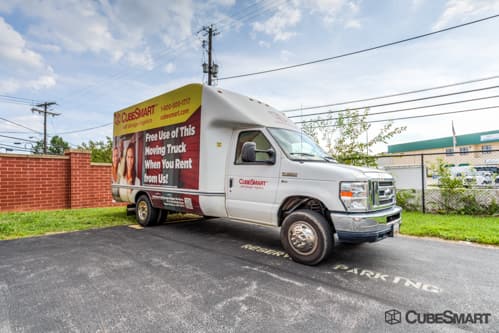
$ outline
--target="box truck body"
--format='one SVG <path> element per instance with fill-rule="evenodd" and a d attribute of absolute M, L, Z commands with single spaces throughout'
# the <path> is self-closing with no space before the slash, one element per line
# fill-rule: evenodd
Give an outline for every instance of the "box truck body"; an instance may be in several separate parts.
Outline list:
<path fill-rule="evenodd" d="M 336 234 L 340 240 L 352 242 L 376 241 L 393 235 L 401 221 L 401 209 L 395 205 L 395 191 L 393 177 L 379 170 L 340 165 L 333 160 L 282 113 L 260 101 L 222 89 L 198 84 L 191 84 L 118 111 L 114 114 L 112 194 L 115 200 L 135 204 L 138 223 L 145 225 L 153 225 L 162 220 L 167 212 L 184 212 L 213 217 L 226 217 L 235 220 L 281 227 L 281 241 L 293 260 L 307 264 L 317 264 L 329 254 Z"/>

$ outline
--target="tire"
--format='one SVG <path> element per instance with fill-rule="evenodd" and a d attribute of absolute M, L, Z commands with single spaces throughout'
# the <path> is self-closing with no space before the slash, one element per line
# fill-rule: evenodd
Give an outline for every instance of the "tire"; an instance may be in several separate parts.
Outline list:
<path fill-rule="evenodd" d="M 156 224 L 158 220 L 158 209 L 154 208 L 151 203 L 147 195 L 143 194 L 138 199 L 136 203 L 136 219 L 139 224 L 144 227 L 151 226 Z"/>
<path fill-rule="evenodd" d="M 330 225 L 323 216 L 316 212 L 309 210 L 297 210 L 286 217 L 283 222 L 280 236 L 282 245 L 290 257 L 296 262 L 307 265 L 316 265 L 326 258 L 330 253 L 334 244 L 334 240 Z"/>

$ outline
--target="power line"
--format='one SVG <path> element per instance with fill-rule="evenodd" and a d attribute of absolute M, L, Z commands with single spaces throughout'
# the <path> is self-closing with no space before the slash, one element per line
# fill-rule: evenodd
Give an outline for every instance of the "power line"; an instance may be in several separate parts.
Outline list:
<path fill-rule="evenodd" d="M 426 100 L 431 99 L 445 97 L 462 94 L 499 88 L 499 84 L 495 86 L 493 86 L 468 90 L 450 93 L 438 95 L 424 97 L 413 99 L 386 103 L 373 105 L 369 105 L 348 109 L 350 110 L 354 110 L 367 109 L 386 106 L 407 103 Z M 345 110 L 330 110 L 327 111 L 312 113 L 301 115 L 297 115 L 287 117 L 289 118 L 293 118 L 313 116 L 318 115 L 338 113 Z M 446 104 L 441 104 L 444 105 Z"/>
<path fill-rule="evenodd" d="M 12 100 L 4 99 L 0 98 L 0 103 L 5 103 L 21 105 L 34 105 L 34 103 L 31 103 L 22 101 Z"/>
<path fill-rule="evenodd" d="M 109 126 L 113 124 L 114 123 L 107 123 L 105 124 L 89 128 L 82 129 L 71 131 L 57 133 L 56 135 L 68 134 L 72 134 L 81 132 L 88 131 L 92 130 Z"/>
<path fill-rule="evenodd" d="M 367 98 L 335 103 L 321 105 L 315 106 L 304 107 L 292 109 L 282 110 L 282 112 L 288 112 L 308 110 L 312 109 L 316 109 L 326 107 L 336 106 L 355 103 L 387 98 L 394 97 L 424 92 L 440 89 L 452 87 L 462 85 L 479 82 L 495 79 L 499 78 L 499 75 L 484 78 L 476 79 L 460 82 L 444 85 L 427 88 L 397 93 L 382 96 L 374 97 Z"/>
<path fill-rule="evenodd" d="M 16 96 L 6 95 L 0 95 L 0 98 L 5 98 L 12 99 L 21 100 L 29 102 L 35 102 L 37 101 L 31 98 L 20 97 Z"/>
<path fill-rule="evenodd" d="M 30 134 L 29 132 L 13 131 L 6 131 L 0 130 L 0 133 L 7 134 Z"/>
<path fill-rule="evenodd" d="M 33 143 L 37 143 L 38 141 L 27 139 L 16 137 L 8 136 L 4 135 L 0 135 L 0 137 L 9 138 L 11 139 L 24 141 Z"/>
<path fill-rule="evenodd" d="M 6 148 L 11 150 L 12 151 L 16 150 L 19 151 L 29 152 L 33 152 L 33 150 L 25 147 L 20 147 L 13 145 L 11 145 L 0 143 L 0 148 Z"/>
<path fill-rule="evenodd" d="M 395 45 L 422 38 L 441 33 L 466 26 L 481 22 L 499 17 L 499 13 L 495 15 L 489 16 L 484 18 L 438 30 L 432 32 L 419 35 L 388 43 L 383 44 L 372 47 L 359 50 L 338 55 L 326 58 L 320 59 L 298 64 L 287 66 L 266 70 L 250 73 L 242 74 L 219 78 L 219 80 L 226 80 L 257 75 L 290 69 L 323 62 L 358 54 L 367 52 L 386 47 Z"/>
<path fill-rule="evenodd" d="M 366 116 L 373 116 L 383 114 L 395 113 L 409 111 L 434 107 L 450 105 L 464 103 L 474 101 L 489 99 L 495 98 L 499 98 L 499 94 L 494 96 L 491 96 L 476 98 L 465 100 L 455 101 L 429 105 L 414 107 L 407 108 L 394 110 L 384 111 L 369 114 Z M 296 123 L 311 123 L 323 120 L 325 121 L 332 120 L 336 120 L 340 118 L 333 118 L 329 119 L 325 118 L 327 119 L 305 120 Z M 351 116 L 345 116 L 342 118 L 346 119 L 359 117 L 356 115 Z"/>
<path fill-rule="evenodd" d="M 33 129 L 17 123 L 9 120 L 2 117 L 0 117 L 0 120 L 3 120 L 14 125 L 27 129 L 35 133 L 40 134 L 43 132 L 37 131 Z"/>
<path fill-rule="evenodd" d="M 469 112 L 473 112 L 492 109 L 497 108 L 499 108 L 499 105 L 495 106 L 485 107 L 480 108 L 468 109 L 455 111 L 451 111 L 438 113 L 419 115 L 402 117 L 377 120 L 373 120 L 365 121 L 367 123 L 373 123 L 393 121 L 412 119 L 419 118 L 438 116 L 452 114 L 462 113 Z M 312 128 L 318 128 L 333 127 L 337 126 L 334 124 L 330 124 L 332 125 L 319 125 Z M 335 120 L 339 118 L 333 118 L 335 119 L 329 119 L 331 120 Z M 298 125 L 302 122 L 297 122 Z"/>

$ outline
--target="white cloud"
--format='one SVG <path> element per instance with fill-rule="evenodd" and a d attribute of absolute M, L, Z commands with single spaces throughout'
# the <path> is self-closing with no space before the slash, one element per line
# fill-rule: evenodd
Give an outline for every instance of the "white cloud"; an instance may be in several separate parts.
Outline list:
<path fill-rule="evenodd" d="M 360 20 L 356 18 L 361 8 L 358 1 L 336 0 L 294 0 L 278 7 L 273 15 L 268 20 L 252 23 L 253 33 L 258 32 L 264 33 L 272 37 L 274 41 L 286 41 L 298 34 L 294 31 L 298 28 L 298 24 L 302 21 L 303 11 L 308 11 L 312 16 L 316 15 L 322 18 L 323 23 L 327 26 L 336 23 L 350 29 L 360 29 L 362 26 Z"/>
<path fill-rule="evenodd" d="M 55 76 L 51 75 L 44 75 L 32 80 L 20 78 L 21 79 L 12 79 L 4 80 L 0 81 L 0 92 L 7 94 L 11 94 L 21 89 L 26 89 L 39 90 L 48 88 L 52 87 L 56 85 L 56 80 Z"/>
<path fill-rule="evenodd" d="M 176 69 L 176 68 L 175 64 L 174 64 L 170 62 L 164 66 L 164 72 L 168 73 L 169 74 L 173 73 Z"/>
<path fill-rule="evenodd" d="M 280 53 L 280 59 L 285 62 L 288 62 L 290 57 L 292 57 L 294 54 L 291 52 L 286 50 L 282 50 Z"/>
<path fill-rule="evenodd" d="M 235 5 L 236 1 L 234 0 L 215 0 L 214 2 L 220 5 L 229 7 Z"/>
<path fill-rule="evenodd" d="M 434 30 L 438 30 L 446 27 L 452 23 L 478 17 L 478 15 L 481 15 L 489 13 L 497 13 L 499 10 L 499 0 L 448 0 L 444 11 L 433 27 Z"/>
<path fill-rule="evenodd" d="M 345 0 L 304 0 L 304 5 L 309 8 L 311 13 L 317 13 L 322 16 L 325 24 L 330 24 L 336 21 L 343 12 L 342 11 L 344 8 L 345 4 L 347 4 Z M 355 3 L 351 2 L 351 6 L 350 10 L 358 11 L 358 7 Z"/>
<path fill-rule="evenodd" d="M 27 48 L 25 39 L 16 31 L 0 16 L 0 34 L 2 37 L 0 40 L 0 62 L 5 65 L 12 64 L 16 64 L 34 69 L 38 69 L 43 67 L 43 59 L 39 54 Z"/>
<path fill-rule="evenodd" d="M 56 82 L 55 77 L 52 75 L 44 75 L 34 80 L 31 80 L 27 82 L 28 87 L 37 90 L 48 88 L 55 86 Z"/>
<path fill-rule="evenodd" d="M 14 7 L 18 5 L 20 1 L 18 0 L 4 0 L 0 2 L 0 12 L 4 12 L 10 14 L 12 11 Z"/>
<path fill-rule="evenodd" d="M 33 42 L 28 42 L 29 46 L 32 48 L 42 52 L 46 52 L 57 53 L 61 52 L 61 47 L 57 45 L 53 44 L 48 44 Z"/>
<path fill-rule="evenodd" d="M 44 63 L 43 57 L 29 48 L 25 39 L 16 31 L 0 16 L 0 34 L 2 37 L 0 40 L 0 62 L 4 67 L 3 74 L 7 74 L 0 82 L 0 91 L 4 93 L 13 93 L 22 88 L 28 88 L 38 90 L 51 87 L 56 84 L 56 78 L 51 67 Z"/>
<path fill-rule="evenodd" d="M 299 9 L 292 7 L 288 4 L 289 5 L 285 5 L 279 6 L 275 14 L 267 20 L 263 22 L 257 22 L 253 23 L 253 30 L 257 32 L 262 32 L 268 35 L 272 36 L 274 41 L 285 41 L 296 35 L 296 33 L 289 30 L 291 28 L 297 25 L 297 24 L 301 19 L 301 13 Z"/>
<path fill-rule="evenodd" d="M 411 3 L 411 7 L 410 5 L 411 10 L 415 10 L 419 9 L 423 5 L 426 0 L 412 0 Z"/>
<path fill-rule="evenodd" d="M 271 44 L 268 42 L 260 40 L 258 43 L 258 44 L 260 47 L 269 48 L 271 47 Z"/>
<path fill-rule="evenodd" d="M 143 51 L 137 52 L 132 51 L 127 54 L 127 61 L 128 61 L 130 65 L 143 68 L 147 70 L 152 70 L 154 67 L 154 61 L 151 55 L 150 51 L 148 47 L 146 47 Z"/>
<path fill-rule="evenodd" d="M 347 28 L 356 29 L 360 29 L 362 26 L 360 22 L 360 21 L 352 19 L 353 20 L 350 20 L 346 21 L 345 26 Z"/>
<path fill-rule="evenodd" d="M 123 60 L 133 66 L 141 66 L 146 69 L 150 69 L 155 64 L 152 49 L 145 53 L 143 52 L 147 45 L 160 45 L 162 41 L 164 46 L 160 53 L 165 52 L 165 48 L 177 48 L 180 41 L 192 36 L 191 26 L 195 7 L 191 1 L 166 2 L 161 0 L 153 0 L 145 2 L 138 2 L 130 0 L 118 0 L 112 2 L 108 0 L 95 1 L 61 0 L 51 0 L 39 1 L 35 0 L 11 1 L 6 4 L 0 5 L 0 11 L 7 12 L 17 9 L 27 17 L 31 19 L 28 24 L 28 34 L 36 45 L 53 46 L 52 50 L 58 47 L 63 51 L 73 53 L 84 53 L 88 52 L 98 55 L 105 54 L 113 61 Z M 224 1 L 225 6 L 229 6 L 232 1 Z M 154 52 L 162 47 L 155 47 Z"/>

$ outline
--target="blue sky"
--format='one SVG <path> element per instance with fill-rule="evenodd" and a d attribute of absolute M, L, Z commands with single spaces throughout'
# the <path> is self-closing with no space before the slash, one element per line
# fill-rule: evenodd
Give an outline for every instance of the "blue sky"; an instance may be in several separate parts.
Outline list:
<path fill-rule="evenodd" d="M 239 1 L 229 0 L 194 1 L 121 1 L 3 0 L 0 5 L 0 95 L 31 99 L 37 102 L 54 101 L 59 104 L 52 109 L 62 115 L 48 120 L 48 135 L 59 134 L 73 145 L 90 140 L 99 140 L 112 135 L 112 125 L 88 131 L 70 132 L 111 123 L 113 112 L 127 106 L 191 82 L 201 82 L 206 79 L 202 72 L 203 52 L 201 46 L 202 35 L 197 33 L 203 25 L 216 24 L 220 34 L 214 38 L 214 56 L 219 68 L 219 78 L 311 61 L 394 41 L 493 15 L 499 13 L 499 1 L 464 0 L 432 1 L 428 0 L 386 1 L 310 0 Z M 383 95 L 499 75 L 499 18 L 421 39 L 361 54 L 290 70 L 236 79 L 218 81 L 217 85 L 264 101 L 281 110 L 340 102 Z M 451 120 L 458 135 L 482 131 L 498 130 L 499 109 L 401 121 L 394 124 L 407 126 L 407 130 L 391 140 L 392 144 L 452 135 Z M 43 118 L 30 112 L 30 105 L 10 103 L 11 99 L 0 96 L 0 117 L 42 132 Z M 424 109 L 370 118 L 379 119 L 499 105 L 498 97 L 445 107 Z M 499 78 L 466 85 L 376 101 L 380 103 L 499 85 Z M 481 92 L 397 105 L 401 108 L 497 95 L 499 89 L 489 89 Z M 39 139 L 41 135 L 0 119 L 0 135 Z M 19 139 L 0 137 L 0 143 L 10 145 Z M 374 112 L 392 110 L 394 106 L 370 110 Z M 360 107 L 369 103 L 354 103 L 343 107 Z M 379 145 L 377 151 L 385 151 L 387 146 Z M 373 124 L 372 133 L 382 124 Z M 308 111 L 318 112 L 328 108 Z"/>

